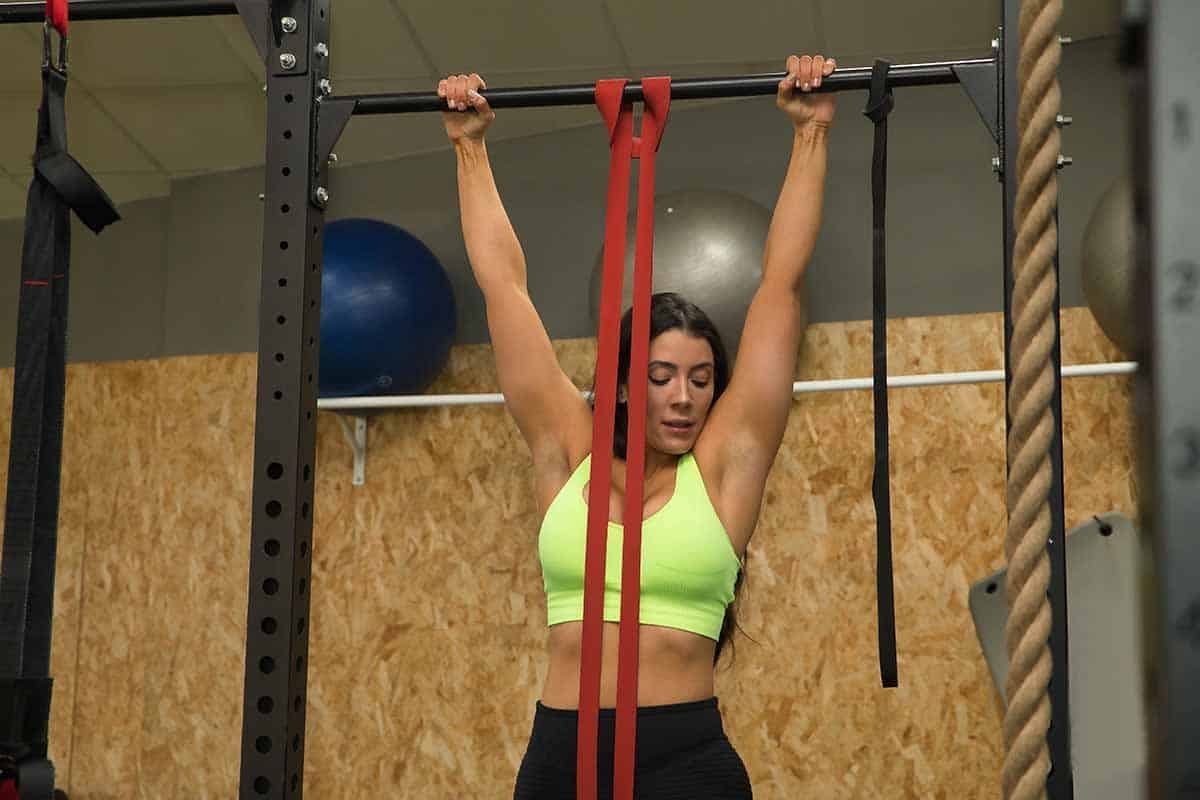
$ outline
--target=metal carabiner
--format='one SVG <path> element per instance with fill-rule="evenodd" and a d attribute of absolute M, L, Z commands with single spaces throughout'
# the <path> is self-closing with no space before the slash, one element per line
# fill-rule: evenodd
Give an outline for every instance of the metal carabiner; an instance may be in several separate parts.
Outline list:
<path fill-rule="evenodd" d="M 51 23 L 48 18 L 43 24 L 43 68 L 53 69 L 65 76 L 68 69 L 68 38 L 60 34 L 59 39 L 59 52 L 58 65 L 54 64 L 52 58 L 52 46 Z"/>

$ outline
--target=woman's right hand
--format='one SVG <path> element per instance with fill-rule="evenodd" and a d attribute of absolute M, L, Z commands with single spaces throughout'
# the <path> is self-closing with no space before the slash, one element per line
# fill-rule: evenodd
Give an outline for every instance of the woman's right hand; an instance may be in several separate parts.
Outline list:
<path fill-rule="evenodd" d="M 495 114 L 483 96 L 477 92 L 481 89 L 486 89 L 486 83 L 477 73 L 468 75 L 451 75 L 439 82 L 437 89 L 438 96 L 445 99 L 449 110 L 442 114 L 447 134 L 451 141 L 457 143 L 464 139 L 481 141 L 487 128 L 495 118 Z"/>

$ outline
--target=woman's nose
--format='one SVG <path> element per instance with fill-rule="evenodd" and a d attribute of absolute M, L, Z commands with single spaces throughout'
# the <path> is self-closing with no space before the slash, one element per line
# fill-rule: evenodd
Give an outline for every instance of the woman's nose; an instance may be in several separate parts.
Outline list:
<path fill-rule="evenodd" d="M 677 384 L 674 394 L 673 402 L 678 405 L 687 405 L 691 403 L 692 399 L 690 387 L 687 381 L 682 381 Z"/>

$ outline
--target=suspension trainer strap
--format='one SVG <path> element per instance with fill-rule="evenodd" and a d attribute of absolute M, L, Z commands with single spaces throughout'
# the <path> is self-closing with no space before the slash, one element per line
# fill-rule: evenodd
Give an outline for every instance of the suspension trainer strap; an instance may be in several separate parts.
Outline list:
<path fill-rule="evenodd" d="M 53 766 L 46 760 L 52 682 L 49 676 L 64 407 L 68 286 L 70 250 L 70 210 L 86 209 L 85 222 L 97 232 L 118 217 L 109 199 L 80 166 L 66 155 L 65 74 L 49 63 L 43 64 L 43 95 L 38 117 L 34 176 L 29 190 L 22 254 L 22 268 L 16 343 L 12 423 L 3 549 L 0 559 L 0 754 L 18 767 L 21 800 L 48 800 L 53 789 Z M 66 30 L 65 14 L 55 27 Z"/>
<path fill-rule="evenodd" d="M 877 60 L 873 67 L 870 94 L 864 114 L 875 124 L 872 170 L 873 222 L 873 398 L 875 455 L 873 489 L 877 528 L 877 598 L 879 655 L 882 686 L 888 689 L 898 686 L 898 678 L 891 526 L 887 376 L 886 295 L 886 236 L 887 118 L 894 106 L 893 94 L 887 84 L 889 62 Z"/>

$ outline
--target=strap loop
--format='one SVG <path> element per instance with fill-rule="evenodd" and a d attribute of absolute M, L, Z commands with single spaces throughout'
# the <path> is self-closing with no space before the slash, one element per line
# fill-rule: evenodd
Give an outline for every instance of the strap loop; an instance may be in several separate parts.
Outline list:
<path fill-rule="evenodd" d="M 616 147 L 617 137 L 617 128 L 623 114 L 627 109 L 623 107 L 623 96 L 624 88 L 627 83 L 627 79 L 602 79 L 597 81 L 595 91 L 596 103 L 599 111 L 606 124 L 609 134 L 610 148 Z M 632 121 L 630 117 L 630 126 Z"/>
<path fill-rule="evenodd" d="M 876 573 L 879 657 L 882 687 L 891 688 L 898 686 L 898 678 L 890 502 L 890 482 L 887 378 L 886 243 L 887 118 L 895 105 L 887 82 L 889 63 L 878 59 L 873 66 L 871 88 L 867 106 L 863 113 L 874 122 L 875 130 L 872 170 L 873 224 L 873 397 L 875 458 L 872 490 L 876 513 L 877 553 Z"/>
<path fill-rule="evenodd" d="M 862 113 L 877 124 L 882 123 L 894 108 L 894 99 L 891 88 L 886 81 L 891 66 L 889 62 L 877 59 L 873 65 L 870 91 L 867 106 Z"/>
<path fill-rule="evenodd" d="M 61 198 L 77 215 L 84 224 L 95 233 L 99 233 L 106 227 L 119 219 L 119 215 L 109 197 L 90 174 L 68 153 L 60 152 L 39 160 L 36 165 L 36 172 L 48 181 Z"/>

